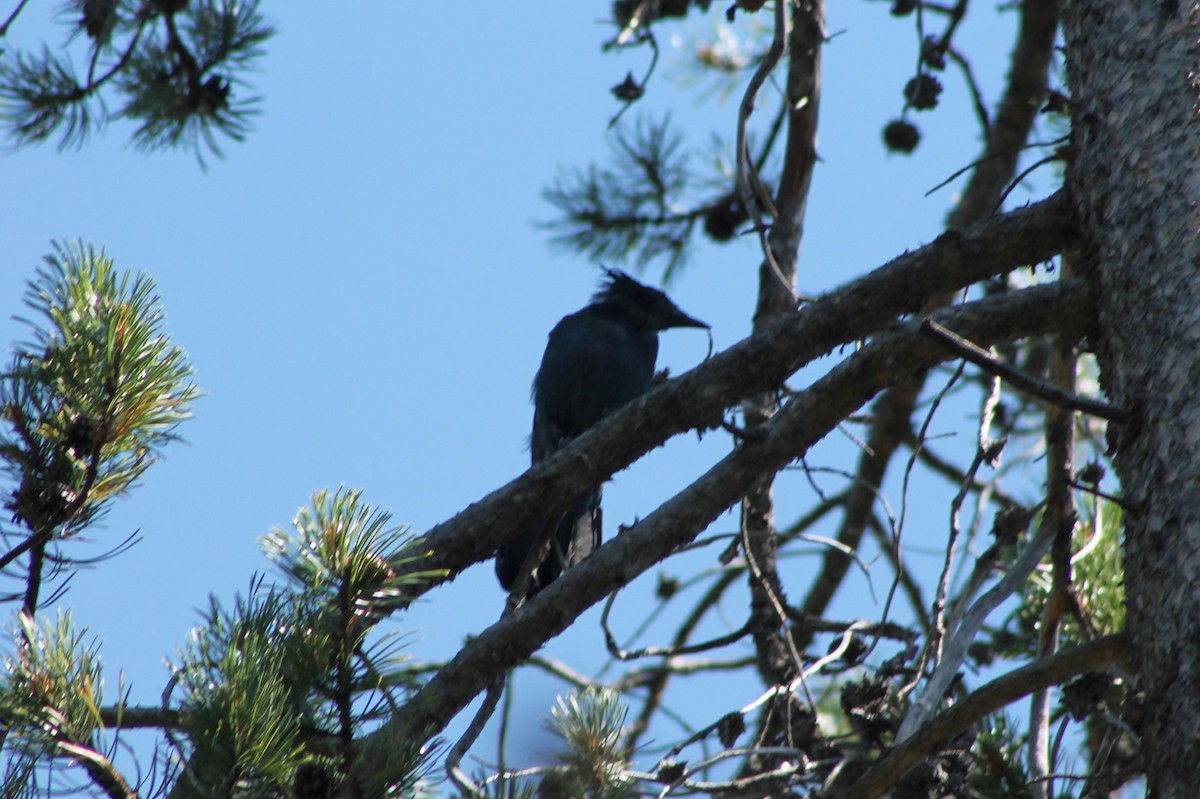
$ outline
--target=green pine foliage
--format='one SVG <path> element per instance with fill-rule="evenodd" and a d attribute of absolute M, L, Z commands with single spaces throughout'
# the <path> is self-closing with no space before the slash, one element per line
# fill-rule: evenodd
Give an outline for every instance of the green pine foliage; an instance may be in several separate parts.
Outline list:
<path fill-rule="evenodd" d="M 309 600 L 335 608 L 347 624 L 373 621 L 389 613 L 403 602 L 404 588 L 417 584 L 433 575 L 427 574 L 396 578 L 396 567 L 414 561 L 412 556 L 401 558 L 399 552 L 412 547 L 414 538 L 406 527 L 393 525 L 389 513 L 374 510 L 361 500 L 361 492 L 342 490 L 334 492 L 322 491 L 315 494 L 311 507 L 300 509 L 293 521 L 293 530 L 277 528 L 262 539 L 262 548 L 288 578 L 295 589 L 309 592 Z"/>
<path fill-rule="evenodd" d="M 330 643 L 316 633 L 285 595 L 266 589 L 260 582 L 252 586 L 249 598 L 239 598 L 228 611 L 214 598 L 180 655 L 174 678 L 183 695 L 179 705 L 183 734 L 191 745 L 181 782 L 189 791 L 188 795 L 228 797 L 283 793 L 290 784 L 293 772 L 306 755 L 301 739 L 301 729 L 320 727 L 319 709 L 305 701 L 306 684 L 316 670 L 316 648 Z"/>
<path fill-rule="evenodd" d="M 135 124 L 132 140 L 139 149 L 152 150 L 181 146 L 221 154 L 218 135 L 240 142 L 250 129 L 250 119 L 257 113 L 258 97 L 246 94 L 245 75 L 253 69 L 274 29 L 259 12 L 259 0 L 154 0 L 148 3 L 125 0 L 68 0 L 57 15 L 66 35 L 62 47 L 28 51 L 16 48 L 0 48 L 0 123 L 13 147 L 41 143 L 57 137 L 59 149 L 79 146 L 113 119 L 128 119 Z M 88 66 L 77 70 L 74 56 Z M 22 3 L 12 18 L 26 9 Z"/>
<path fill-rule="evenodd" d="M 0 432 L 0 452 L 6 472 L 19 485 L 6 505 L 29 532 L 41 536 L 70 532 L 95 520 L 115 497 L 127 490 L 155 460 L 164 445 L 175 439 L 177 425 L 191 415 L 191 406 L 198 394 L 185 353 L 166 337 L 153 279 L 119 272 L 109 257 L 84 244 L 58 246 L 27 291 L 26 304 L 34 313 L 32 341 L 19 345 L 6 372 L 0 378 L 0 404 L 6 424 Z"/>
<path fill-rule="evenodd" d="M 242 141 L 250 129 L 250 119 L 257 114 L 258 96 L 239 97 L 233 93 L 234 75 L 249 71 L 274 31 L 258 13 L 258 2 L 231 2 L 227 0 L 208 0 L 189 4 L 176 25 L 169 15 L 162 26 L 151 28 L 144 44 L 135 51 L 118 79 L 118 91 L 128 99 L 120 115 L 138 123 L 132 139 L 139 149 L 156 150 L 180 146 L 198 149 L 201 142 L 214 154 L 222 154 L 215 133 L 220 133 L 235 141 Z M 165 68 L 162 53 L 171 53 L 180 68 Z"/>
<path fill-rule="evenodd" d="M 1098 500 L 1092 511 L 1077 524 L 1073 540 L 1072 574 L 1074 594 L 1095 635 L 1116 633 L 1124 629 L 1125 609 L 1121 539 L 1123 531 L 1123 514 L 1121 506 L 1108 500 Z M 1032 575 L 1019 607 L 1007 626 L 1005 638 L 1011 644 L 1005 648 L 1015 655 L 1030 656 L 1036 651 L 1036 632 L 1038 623 L 1052 588 L 1052 577 L 1047 569 Z M 1072 646 L 1084 640 L 1077 618 L 1068 613 L 1063 619 L 1062 646 Z"/>
<path fill-rule="evenodd" d="M 80 768 L 92 783 L 114 797 L 130 791 L 110 759 L 113 746 L 102 733 L 103 686 L 98 645 L 74 626 L 69 612 L 49 621 L 39 614 L 45 581 L 68 572 L 74 564 L 68 553 L 70 541 L 102 515 L 114 499 L 130 490 L 176 435 L 198 394 L 185 352 L 170 341 L 152 279 L 118 270 L 110 257 L 86 244 L 57 245 L 27 290 L 29 340 L 17 344 L 0 378 L 0 466 L 6 482 L 4 503 L 13 527 L 5 531 L 7 550 L 0 558 L 0 572 L 23 583 L 23 591 L 6 599 L 23 599 L 0 678 L 0 757 L 4 758 L 6 797 L 45 795 L 51 776 L 60 780 Z M 112 709 L 121 714 L 120 698 Z"/>
<path fill-rule="evenodd" d="M 397 553 L 414 542 L 406 528 L 392 524 L 390 515 L 370 508 L 356 491 L 317 492 L 310 507 L 299 510 L 291 530 L 279 528 L 262 538 L 262 546 L 287 579 L 284 586 L 269 588 L 261 578 L 228 611 L 215 599 L 179 655 L 175 675 L 182 692 L 179 702 L 186 741 L 178 743 L 186 766 L 181 782 L 198 796 L 243 797 L 286 794 L 298 780 L 338 782 L 353 763 L 353 739 L 396 708 L 419 685 L 412 667 L 400 654 L 403 641 L 393 636 L 367 637 L 378 621 L 404 604 L 404 589 L 426 575 L 396 578 Z M 400 785 L 374 786 L 372 795 L 413 795 L 430 752 L 415 747 L 394 754 L 407 777 Z"/>
<path fill-rule="evenodd" d="M 621 744 L 627 708 L 616 692 L 606 688 L 589 688 L 580 692 L 558 697 L 547 727 L 564 742 L 564 748 L 559 757 L 563 766 L 542 778 L 541 795 L 597 799 L 624 799 L 638 794 L 636 782 L 626 775 L 627 763 Z"/>
<path fill-rule="evenodd" d="M 975 766 L 971 774 L 971 787 L 978 799 L 1026 799 L 1032 795 L 1029 776 L 1025 767 L 1025 735 L 1017 731 L 1020 725 L 1002 713 L 989 715 L 980 725 L 980 731 L 971 750 Z"/>
<path fill-rule="evenodd" d="M 552 242 L 567 251 L 583 252 L 596 261 L 623 261 L 633 256 L 640 267 L 659 257 L 666 257 L 668 273 L 685 263 L 690 236 L 704 211 L 679 212 L 691 179 L 687 154 L 681 150 L 682 137 L 670 127 L 670 117 L 655 121 L 640 119 L 633 129 L 617 128 L 612 144 L 612 166 L 562 172 L 543 196 L 562 216 L 545 226 L 553 232 Z"/>
<path fill-rule="evenodd" d="M 197 392 L 185 353 L 169 340 L 152 279 L 119 271 L 110 257 L 85 244 L 58 245 L 28 288 L 30 339 L 18 345 L 0 380 L 0 456 L 10 487 L 5 504 L 16 527 L 0 566 L 25 582 L 24 602 L 0 679 L 0 757 L 4 760 L 6 797 L 43 795 L 75 771 L 72 786 L 91 784 L 111 796 L 132 796 L 132 790 L 110 759 L 116 744 L 105 741 L 104 728 L 124 712 L 120 701 L 105 709 L 98 646 L 73 626 L 69 613 L 49 622 L 38 615 L 44 578 L 68 571 L 72 562 L 61 550 L 142 477 L 190 414 Z M 339 782 L 354 760 L 353 741 L 398 707 L 418 684 L 413 666 L 402 657 L 403 638 L 378 632 L 378 623 L 405 605 L 413 587 L 430 575 L 397 576 L 403 550 L 420 552 L 410 532 L 364 502 L 359 491 L 320 491 L 297 515 L 291 529 L 276 529 L 262 539 L 263 548 L 285 577 L 278 587 L 256 578 L 245 595 L 226 605 L 214 597 L 176 658 L 161 721 L 172 751 L 160 789 L 176 783 L 174 796 L 228 797 L 314 795 Z M 431 751 L 416 745 L 395 753 L 399 783 L 363 787 L 373 796 L 417 796 Z"/>
<path fill-rule="evenodd" d="M 1125 629 L 1125 602 L 1122 546 L 1123 526 L 1123 508 L 1115 502 L 1101 500 L 1096 505 L 1096 511 L 1087 521 L 1085 528 L 1088 536 L 1082 543 L 1073 564 L 1074 585 L 1083 610 L 1099 634 L 1115 633 Z"/>
<path fill-rule="evenodd" d="M 13 650 L 0 674 L 0 715 L 5 721 L 5 748 L 10 753 L 4 776 L 5 796 L 33 795 L 37 793 L 36 764 L 45 760 L 69 763 L 82 756 L 90 758 L 98 764 L 107 763 L 101 742 L 101 708 L 105 699 L 98 643 L 87 639 L 86 631 L 75 628 L 70 612 L 65 612 L 52 619 L 36 620 L 24 614 L 19 615 L 13 634 Z"/>

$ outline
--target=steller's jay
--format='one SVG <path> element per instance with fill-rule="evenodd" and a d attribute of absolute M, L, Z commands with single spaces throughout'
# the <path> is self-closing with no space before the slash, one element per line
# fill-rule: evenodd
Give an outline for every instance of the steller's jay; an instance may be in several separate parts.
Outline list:
<path fill-rule="evenodd" d="M 530 450 L 534 464 L 549 456 L 611 412 L 650 390 L 652 384 L 660 331 L 677 327 L 709 328 L 707 324 L 685 314 L 664 293 L 640 283 L 618 270 L 606 270 L 606 278 L 588 306 L 562 319 L 553 329 L 533 385 L 534 416 Z M 532 573 L 526 597 L 533 596 L 571 566 L 585 559 L 601 542 L 601 485 L 596 485 L 574 500 L 565 513 L 526 531 L 499 548 L 496 561 L 497 577 L 506 591 L 516 586 L 522 565 L 536 548 L 543 548 L 549 537 L 550 549 L 542 561 L 528 565 Z"/>

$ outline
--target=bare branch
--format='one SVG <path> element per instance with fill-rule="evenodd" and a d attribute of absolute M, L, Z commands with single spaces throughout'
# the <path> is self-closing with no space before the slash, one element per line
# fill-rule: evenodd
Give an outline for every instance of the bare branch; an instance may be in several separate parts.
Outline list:
<path fill-rule="evenodd" d="M 610 654 L 618 660 L 627 661 L 650 657 L 666 657 L 703 652 L 733 644 L 750 633 L 747 624 L 739 629 L 713 639 L 696 644 L 680 644 L 663 647 L 648 647 L 630 651 L 620 648 L 608 624 L 608 618 L 616 591 L 609 598 L 602 613 L 601 623 L 604 633 L 606 646 Z"/>
<path fill-rule="evenodd" d="M 179 712 L 173 709 L 160 707 L 131 707 L 118 706 L 101 708 L 100 713 L 101 720 L 105 727 L 120 729 L 154 729 L 175 728 L 180 727 Z"/>
<path fill-rule="evenodd" d="M 467 796 L 483 796 L 479 788 L 460 767 L 461 760 L 477 739 L 487 722 L 493 715 L 503 692 L 507 673 L 502 671 L 493 680 L 489 686 L 484 700 L 468 727 L 448 752 L 445 764 L 446 773 L 450 780 Z"/>
<path fill-rule="evenodd" d="M 1074 468 L 1075 436 L 1075 415 L 1069 408 L 1051 406 L 1045 415 L 1047 494 L 1044 518 L 1046 525 L 1055 532 L 1051 560 L 1053 575 L 1052 590 L 1042 610 L 1038 633 L 1037 654 L 1042 658 L 1058 651 L 1062 620 L 1067 607 L 1072 603 L 1071 578 L 1071 548 L 1076 519 L 1074 500 L 1070 485 Z M 1036 778 L 1049 777 L 1053 767 L 1049 734 L 1052 698 L 1049 688 L 1041 688 L 1031 698 L 1029 754 L 1030 773 Z M 1074 341 L 1060 336 L 1054 342 L 1050 355 L 1049 373 L 1055 389 L 1067 394 L 1073 393 L 1076 383 L 1077 357 Z M 1052 780 L 1047 779 L 1032 786 L 1033 798 L 1042 799 L 1054 796 Z M 1074 262 L 1064 256 L 1063 275 L 1068 276 L 1074 272 Z"/>
<path fill-rule="evenodd" d="M 1057 29 L 1058 0 L 1030 0 L 1021 5 L 1021 24 L 1012 60 L 1013 67 L 1007 88 L 990 131 L 986 148 L 948 221 L 950 230 L 985 219 L 994 212 L 997 199 L 1015 172 L 1017 159 L 1028 137 L 1045 88 Z M 924 382 L 923 375 L 914 375 L 893 387 L 877 402 L 874 410 L 879 420 L 868 436 L 871 453 L 860 458 L 857 479 L 847 499 L 845 518 L 836 538 L 845 545 L 856 548 L 861 539 L 873 504 L 873 495 L 866 487 L 880 487 L 892 456 L 909 426 L 909 420 Z M 822 615 L 849 568 L 846 559 L 830 551 L 804 603 L 804 609 L 812 615 Z M 953 17 L 957 5 L 945 11 Z M 929 7 L 920 3 L 921 11 Z"/>
<path fill-rule="evenodd" d="M 15 8 L 0 26 L 0 37 L 3 37 L 7 34 L 8 30 L 15 21 L 22 11 L 28 0 L 20 0 Z"/>
<path fill-rule="evenodd" d="M 56 745 L 78 763 L 87 772 L 94 783 L 111 799 L 139 799 L 137 794 L 109 759 L 95 750 L 67 741 L 61 741 Z"/>
<path fill-rule="evenodd" d="M 972 724 L 1021 697 L 1041 687 L 1062 683 L 1085 671 L 1101 669 L 1129 656 L 1129 641 L 1124 633 L 1096 639 L 1017 669 L 988 683 L 925 725 L 905 741 L 897 745 L 865 774 L 846 789 L 839 791 L 836 786 L 827 794 L 838 799 L 879 799 L 910 769 L 920 761 L 934 754 Z"/>
<path fill-rule="evenodd" d="M 1057 531 L 1043 521 L 1033 539 L 1001 580 L 970 607 L 960 620 L 952 617 L 949 634 L 936 669 L 928 681 L 921 695 L 912 703 L 896 736 L 896 741 L 902 741 L 914 733 L 937 710 L 966 656 L 968 648 L 982 624 L 993 610 L 1020 588 L 1029 575 L 1050 549 Z M 963 605 L 970 598 L 964 596 Z"/>
<path fill-rule="evenodd" d="M 1127 421 L 1130 417 L 1128 412 L 1103 401 L 1080 396 L 1048 383 L 1007 364 L 970 341 L 939 325 L 931 319 L 926 319 L 921 331 L 940 342 L 966 360 L 1007 382 L 1012 386 L 1053 404 L 1113 421 Z"/>

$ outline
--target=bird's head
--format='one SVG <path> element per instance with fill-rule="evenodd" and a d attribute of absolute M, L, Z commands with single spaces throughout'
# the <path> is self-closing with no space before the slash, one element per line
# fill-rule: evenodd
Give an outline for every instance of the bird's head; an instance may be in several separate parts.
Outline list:
<path fill-rule="evenodd" d="M 692 327 L 710 329 L 709 325 L 684 313 L 662 292 L 638 282 L 622 271 L 607 268 L 600 290 L 593 297 L 594 303 L 608 305 L 616 308 L 652 330 L 657 331 L 680 327 Z"/>

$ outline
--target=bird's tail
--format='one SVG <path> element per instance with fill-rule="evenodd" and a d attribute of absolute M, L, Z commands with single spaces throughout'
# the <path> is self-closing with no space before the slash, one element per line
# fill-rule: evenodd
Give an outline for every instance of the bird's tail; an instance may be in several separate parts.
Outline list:
<path fill-rule="evenodd" d="M 503 589 L 511 592 L 526 568 L 531 572 L 526 598 L 530 598 L 558 577 L 562 572 L 586 558 L 601 544 L 602 536 L 601 488 L 597 487 L 576 499 L 569 508 L 553 523 L 532 528 L 500 548 L 496 560 L 496 572 Z M 536 563 L 534 553 L 543 551 L 547 553 Z"/>

